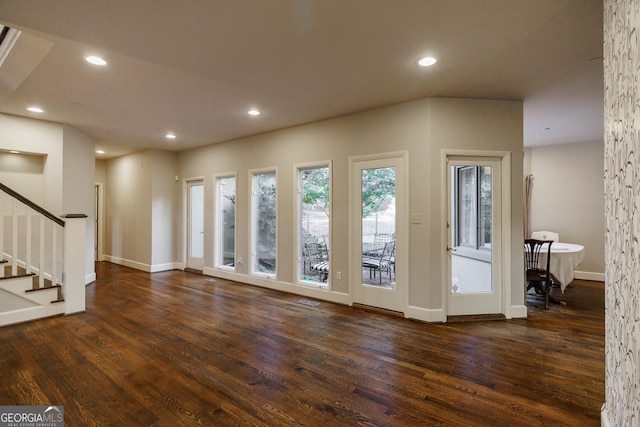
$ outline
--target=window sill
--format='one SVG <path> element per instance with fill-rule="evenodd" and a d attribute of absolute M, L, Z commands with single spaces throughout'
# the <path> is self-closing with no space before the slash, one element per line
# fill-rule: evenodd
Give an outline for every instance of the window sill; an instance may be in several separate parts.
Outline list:
<path fill-rule="evenodd" d="M 491 263 L 491 252 L 484 250 L 476 250 L 468 248 L 458 246 L 452 254 L 452 255 L 461 257 L 468 258 L 484 262 Z"/>

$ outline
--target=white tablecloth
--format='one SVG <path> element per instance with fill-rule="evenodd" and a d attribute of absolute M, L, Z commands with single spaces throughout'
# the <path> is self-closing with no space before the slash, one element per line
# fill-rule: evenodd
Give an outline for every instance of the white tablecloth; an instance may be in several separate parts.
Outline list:
<path fill-rule="evenodd" d="M 585 255 L 584 246 L 576 244 L 558 242 L 554 242 L 551 247 L 550 271 L 560 282 L 562 292 L 564 293 L 565 288 L 573 281 L 575 268 L 584 260 Z M 547 248 L 543 247 L 540 252 L 539 266 L 546 269 Z"/>

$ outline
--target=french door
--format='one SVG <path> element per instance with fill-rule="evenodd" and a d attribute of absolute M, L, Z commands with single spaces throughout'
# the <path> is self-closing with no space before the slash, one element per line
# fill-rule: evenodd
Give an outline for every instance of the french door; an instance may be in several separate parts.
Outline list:
<path fill-rule="evenodd" d="M 447 279 L 448 315 L 470 315 L 502 313 L 501 240 L 501 161 L 496 158 L 467 158 L 451 156 L 447 158 L 447 254 L 448 272 Z"/>
<path fill-rule="evenodd" d="M 201 180 L 187 181 L 187 263 L 186 268 L 198 270 L 203 270 L 204 250 L 204 182 Z"/>
<path fill-rule="evenodd" d="M 353 299 L 356 303 L 405 313 L 407 305 L 407 263 L 406 259 L 407 231 L 407 156 L 405 152 L 384 157 L 350 159 L 351 184 L 352 186 L 350 228 L 355 231 L 350 234 L 350 264 L 351 278 L 350 282 L 354 284 Z"/>

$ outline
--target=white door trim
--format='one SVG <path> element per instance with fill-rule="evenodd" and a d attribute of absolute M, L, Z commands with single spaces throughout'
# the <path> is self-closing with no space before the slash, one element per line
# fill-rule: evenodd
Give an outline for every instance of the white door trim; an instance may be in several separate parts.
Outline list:
<path fill-rule="evenodd" d="M 97 222 L 97 256 L 95 261 L 104 261 L 105 257 L 105 242 L 104 221 L 105 217 L 104 194 L 104 184 L 100 182 L 101 183 L 95 183 L 95 187 L 97 192 L 97 203 L 98 205 L 96 211 L 97 219 L 95 219 Z"/>
<path fill-rule="evenodd" d="M 355 197 L 358 192 L 354 188 L 356 180 L 354 174 L 356 163 L 391 159 L 399 159 L 402 164 L 402 169 L 395 179 L 402 184 L 397 188 L 396 207 L 396 233 L 396 272 L 397 288 L 401 294 L 402 301 L 400 310 L 406 317 L 409 310 L 409 303 L 408 299 L 409 293 L 409 267 L 408 263 L 409 253 L 408 249 L 409 239 L 409 151 L 394 152 L 360 156 L 349 157 L 348 178 L 349 187 L 348 200 L 349 229 L 348 240 L 349 254 L 348 258 L 349 268 L 349 301 L 351 306 L 356 300 L 355 287 L 360 286 L 362 265 L 362 248 L 360 242 L 360 236 L 356 236 L 355 230 L 359 229 L 355 223 L 360 223 L 359 212 L 355 207 Z"/>
<path fill-rule="evenodd" d="M 189 200 L 188 193 L 190 183 L 201 181 L 204 186 L 205 184 L 205 176 L 195 176 L 197 177 L 183 178 L 182 205 L 183 206 L 182 213 L 182 264 L 181 269 L 183 270 L 188 267 L 188 234 L 189 230 L 188 223 L 189 219 L 188 218 L 189 209 L 188 204 Z M 206 202 L 205 204 L 205 211 L 206 209 Z M 204 262 L 204 256 L 203 258 L 203 264 Z M 205 226 L 206 228 L 206 221 Z"/>
<path fill-rule="evenodd" d="M 502 176 L 501 185 L 501 219 L 502 225 L 501 242 L 502 248 L 501 253 L 502 297 L 501 310 L 507 319 L 513 318 L 511 296 L 512 273 L 511 256 L 512 251 L 511 212 L 512 199 L 511 194 L 512 189 L 511 180 L 511 152 L 508 151 L 441 149 L 441 251 L 446 251 L 448 239 L 448 232 L 446 225 L 448 220 L 447 191 L 447 176 L 448 172 L 447 159 L 452 156 L 476 158 L 491 157 L 500 159 Z M 449 310 L 448 304 L 449 276 L 447 256 L 442 256 L 442 273 L 441 304 L 445 321 Z"/>

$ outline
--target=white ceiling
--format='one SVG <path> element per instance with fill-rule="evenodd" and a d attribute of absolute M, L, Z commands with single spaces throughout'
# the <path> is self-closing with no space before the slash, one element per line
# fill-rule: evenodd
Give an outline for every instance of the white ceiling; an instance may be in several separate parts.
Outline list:
<path fill-rule="evenodd" d="M 460 97 L 524 101 L 524 146 L 602 140 L 603 132 L 602 0 L 121 0 L 0 0 L 0 23 L 24 31 L 0 69 L 0 112 L 70 124 L 96 139 L 96 148 L 104 148 L 110 157 L 145 148 L 181 150 L 425 97 Z M 95 68 L 82 60 L 88 53 L 101 55 L 110 63 L 104 68 Z M 426 55 L 436 56 L 438 63 L 429 69 L 416 66 L 416 59 Z M 39 115 L 26 111 L 27 105 L 39 104 L 46 112 Z M 252 106 L 264 111 L 260 117 L 250 117 L 245 113 Z M 164 136 L 170 130 L 179 137 L 170 143 Z"/>

